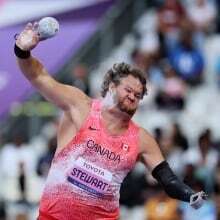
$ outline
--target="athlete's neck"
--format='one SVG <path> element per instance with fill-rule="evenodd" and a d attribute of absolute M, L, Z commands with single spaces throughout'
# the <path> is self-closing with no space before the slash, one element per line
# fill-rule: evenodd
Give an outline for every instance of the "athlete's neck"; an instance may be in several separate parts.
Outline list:
<path fill-rule="evenodd" d="M 131 120 L 131 116 L 125 112 L 122 112 L 118 107 L 118 101 L 116 93 L 114 90 L 111 90 L 107 92 L 105 97 L 103 98 L 102 103 L 101 114 L 103 123 L 107 130 L 108 130 L 112 133 L 121 133 L 127 129 L 129 125 L 129 121 Z"/>
<path fill-rule="evenodd" d="M 131 118 L 129 115 L 122 112 L 117 109 L 113 108 L 109 109 L 110 108 L 102 108 L 101 113 L 101 118 L 102 122 L 106 128 L 110 133 L 118 135 L 122 133 L 126 130 L 128 129 Z"/>

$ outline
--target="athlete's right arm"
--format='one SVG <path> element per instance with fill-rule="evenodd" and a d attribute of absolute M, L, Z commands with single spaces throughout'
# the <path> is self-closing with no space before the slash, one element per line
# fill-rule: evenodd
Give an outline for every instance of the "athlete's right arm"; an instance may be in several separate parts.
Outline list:
<path fill-rule="evenodd" d="M 40 62 L 40 61 L 32 56 L 24 59 L 17 57 L 17 61 L 20 68 L 25 77 L 29 80 L 34 87 L 38 89 L 41 94 L 48 100 L 64 110 L 67 110 L 73 106 L 81 105 L 84 103 L 88 103 L 89 99 L 83 92 L 76 88 L 71 86 L 62 84 L 58 82 L 48 74 L 47 70 L 44 67 Z M 39 42 L 39 37 L 34 29 L 34 27 L 32 24 L 28 24 L 25 28 L 19 35 L 16 41 L 17 47 L 25 51 L 29 51 L 36 47 Z"/>

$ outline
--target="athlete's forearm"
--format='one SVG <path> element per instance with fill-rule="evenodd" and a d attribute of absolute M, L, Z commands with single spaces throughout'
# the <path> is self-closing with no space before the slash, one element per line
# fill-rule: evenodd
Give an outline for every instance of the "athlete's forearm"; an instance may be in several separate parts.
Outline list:
<path fill-rule="evenodd" d="M 188 186 L 178 179 L 169 166 L 169 164 L 165 161 L 164 161 L 161 163 L 153 169 L 152 174 L 155 179 L 161 184 L 168 195 L 173 198 L 187 202 L 190 202 L 190 198 L 195 192 Z"/>
<path fill-rule="evenodd" d="M 22 59 L 17 57 L 17 60 L 19 67 L 26 78 L 31 81 L 37 80 L 38 77 L 42 75 L 45 75 L 46 73 L 42 64 L 35 58 L 31 56 L 30 57 L 26 59 Z"/>

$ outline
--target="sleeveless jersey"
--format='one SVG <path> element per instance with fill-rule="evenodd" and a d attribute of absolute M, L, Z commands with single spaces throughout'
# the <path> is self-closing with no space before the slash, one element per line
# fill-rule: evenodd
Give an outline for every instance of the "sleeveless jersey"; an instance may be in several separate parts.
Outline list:
<path fill-rule="evenodd" d="M 90 112 L 85 121 L 80 129 L 67 146 L 55 155 L 49 172 L 40 204 L 40 213 L 39 220 L 115 220 L 119 218 L 119 194 L 121 183 L 129 171 L 134 167 L 138 154 L 138 138 L 139 128 L 131 120 L 128 129 L 121 135 L 115 136 L 109 134 L 107 130 L 103 125 L 101 119 L 101 101 L 97 100 L 93 100 Z"/>

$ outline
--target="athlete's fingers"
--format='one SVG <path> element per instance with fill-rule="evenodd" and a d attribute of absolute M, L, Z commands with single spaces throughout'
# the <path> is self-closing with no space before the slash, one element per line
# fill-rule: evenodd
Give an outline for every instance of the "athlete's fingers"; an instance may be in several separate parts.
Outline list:
<path fill-rule="evenodd" d="M 25 27 L 24 30 L 31 30 L 33 25 L 31 25 L 33 24 L 29 22 Z"/>
<path fill-rule="evenodd" d="M 36 32 L 37 32 L 39 25 L 39 23 L 38 22 L 34 22 L 33 26 L 33 30 Z"/>

